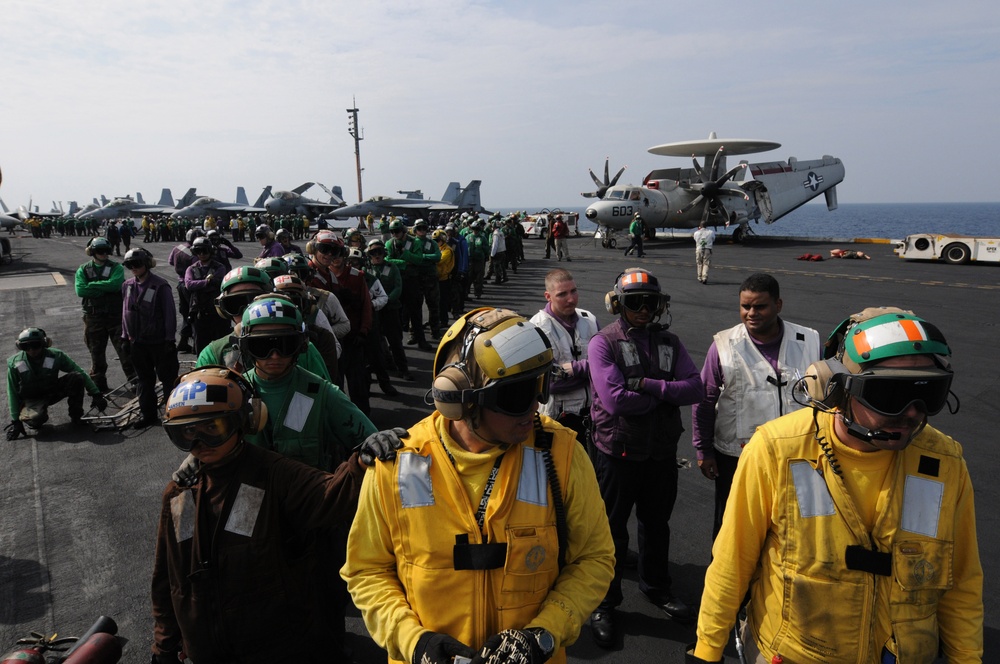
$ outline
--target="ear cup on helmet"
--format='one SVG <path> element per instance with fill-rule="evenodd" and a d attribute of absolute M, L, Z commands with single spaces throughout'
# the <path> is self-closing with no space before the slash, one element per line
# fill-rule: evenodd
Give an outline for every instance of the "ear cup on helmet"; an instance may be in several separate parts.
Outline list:
<path fill-rule="evenodd" d="M 93 242 L 93 238 L 91 238 L 87 243 L 85 247 L 85 253 L 88 257 L 92 256 L 91 247 L 91 243 Z"/>
<path fill-rule="evenodd" d="M 157 266 L 157 262 L 155 258 L 151 255 L 149 255 L 147 261 L 147 269 L 151 269 L 156 267 Z"/>
<path fill-rule="evenodd" d="M 471 389 L 472 385 L 468 376 L 459 366 L 451 365 L 442 369 L 435 378 L 432 385 L 432 395 L 436 409 L 448 420 L 461 420 L 468 416 L 474 408 L 474 404 L 463 403 L 462 392 Z"/>
<path fill-rule="evenodd" d="M 255 434 L 261 431 L 266 423 L 268 416 L 268 412 L 266 404 L 261 398 L 254 396 L 249 400 L 245 419 L 245 434 Z"/>
<path fill-rule="evenodd" d="M 316 247 L 314 240 L 309 240 L 306 245 L 305 249 L 307 254 L 311 255 L 315 255 Z"/>
<path fill-rule="evenodd" d="M 845 395 L 843 388 L 842 376 L 850 373 L 848 369 L 840 362 L 834 359 L 817 361 L 811 364 L 807 369 L 803 378 L 804 387 L 811 401 L 815 402 L 819 405 L 831 408 L 842 406 Z"/>
<path fill-rule="evenodd" d="M 621 310 L 618 294 L 613 291 L 609 291 L 605 296 L 605 305 L 608 312 L 613 315 L 617 315 L 620 314 Z"/>

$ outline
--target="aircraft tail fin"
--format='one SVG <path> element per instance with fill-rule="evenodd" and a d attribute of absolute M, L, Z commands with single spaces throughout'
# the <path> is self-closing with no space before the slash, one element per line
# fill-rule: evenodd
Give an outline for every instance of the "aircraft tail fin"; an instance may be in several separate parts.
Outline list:
<path fill-rule="evenodd" d="M 484 209 L 481 204 L 480 191 L 481 180 L 472 180 L 465 188 L 461 190 L 461 193 L 454 202 L 457 207 L 464 209 L 470 209 L 477 212 L 483 211 Z"/>
<path fill-rule="evenodd" d="M 261 194 L 258 198 L 253 207 L 263 208 L 265 203 L 271 194 L 272 186 L 268 185 L 263 189 Z M 244 193 L 244 202 L 246 199 Z M 245 204 L 245 202 L 241 204 Z"/>
<path fill-rule="evenodd" d="M 137 192 L 136 195 L 136 203 L 140 204 L 141 205 L 145 205 L 145 202 L 142 196 L 141 192 Z"/>
<path fill-rule="evenodd" d="M 172 207 L 174 203 L 171 190 L 168 188 L 163 188 L 161 194 L 158 205 L 166 207 Z"/>
<path fill-rule="evenodd" d="M 330 203 L 340 205 L 344 205 L 343 192 L 342 188 L 337 184 L 332 189 L 327 187 L 321 183 L 316 183 L 330 198 Z"/>
<path fill-rule="evenodd" d="M 240 186 L 237 188 L 237 192 L 235 202 L 239 205 L 248 206 L 249 204 L 244 187 Z"/>
<path fill-rule="evenodd" d="M 100 204 L 102 207 L 107 205 L 108 201 L 109 202 L 105 195 L 102 194 L 100 197 Z"/>
<path fill-rule="evenodd" d="M 0 209 L 2 209 L 3 213 L 9 215 L 9 210 L 6 205 L 3 201 L 1 197 L 0 200 Z"/>
<path fill-rule="evenodd" d="M 460 182 L 450 182 L 447 187 L 446 190 L 441 199 L 442 201 L 450 203 L 457 204 L 462 193 Z"/>
<path fill-rule="evenodd" d="M 69 204 L 67 216 L 73 216 L 79 211 L 79 207 L 76 201 L 69 201 Z"/>
<path fill-rule="evenodd" d="M 176 208 L 180 209 L 189 205 L 197 198 L 196 187 L 193 187 L 188 189 L 188 190 L 182 198 L 177 201 Z"/>

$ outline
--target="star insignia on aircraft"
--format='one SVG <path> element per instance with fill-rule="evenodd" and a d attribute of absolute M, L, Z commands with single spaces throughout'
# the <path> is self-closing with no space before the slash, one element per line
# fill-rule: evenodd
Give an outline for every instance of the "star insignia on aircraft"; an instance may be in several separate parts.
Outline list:
<path fill-rule="evenodd" d="M 803 183 L 803 187 L 811 189 L 813 191 L 817 191 L 820 185 L 823 181 L 823 176 L 818 175 L 813 172 L 810 172 L 807 177 L 807 178 Z"/>

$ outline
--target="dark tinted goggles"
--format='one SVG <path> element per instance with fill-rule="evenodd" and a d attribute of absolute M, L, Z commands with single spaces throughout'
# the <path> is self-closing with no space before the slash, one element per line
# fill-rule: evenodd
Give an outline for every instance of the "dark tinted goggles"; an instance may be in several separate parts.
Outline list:
<path fill-rule="evenodd" d="M 627 293 L 622 296 L 621 300 L 623 307 L 631 311 L 640 311 L 643 307 L 647 308 L 651 313 L 655 311 L 660 307 L 661 295 L 654 293 Z"/>
<path fill-rule="evenodd" d="M 321 243 L 316 245 L 316 252 L 321 254 L 330 255 L 337 255 L 341 253 L 341 249 L 339 246 L 331 244 L 323 244 Z"/>
<path fill-rule="evenodd" d="M 275 351 L 282 357 L 289 357 L 297 354 L 300 350 L 302 343 L 301 334 L 287 334 L 285 335 L 261 336 L 253 336 L 245 337 L 240 340 L 240 348 L 255 359 L 266 359 Z"/>
<path fill-rule="evenodd" d="M 43 343 L 39 341 L 23 341 L 19 343 L 19 349 L 23 351 L 35 350 L 43 347 Z"/>
<path fill-rule="evenodd" d="M 188 452 L 197 444 L 212 448 L 218 447 L 227 441 L 233 434 L 237 427 L 238 415 L 234 412 L 214 418 L 202 421 L 173 423 L 165 422 L 163 427 L 171 441 L 174 445 L 183 451 Z"/>
<path fill-rule="evenodd" d="M 926 414 L 932 416 L 938 414 L 946 405 L 953 376 L 951 372 L 941 369 L 900 369 L 877 370 L 850 376 L 845 389 L 853 397 L 870 410 L 885 416 L 897 416 L 903 414 L 911 405 L 915 405 Z"/>
<path fill-rule="evenodd" d="M 253 291 L 222 295 L 218 300 L 219 308 L 225 314 L 230 317 L 241 316 L 244 311 L 255 298 L 263 293 L 261 291 Z"/>
<path fill-rule="evenodd" d="M 500 382 L 488 387 L 483 390 L 483 407 L 511 416 L 521 416 L 531 412 L 539 401 L 548 401 L 549 372 L 547 370 L 537 375 L 530 375 L 520 379 Z"/>
<path fill-rule="evenodd" d="M 95 255 L 107 255 L 111 254 L 109 249 L 101 248 L 96 248 L 98 249 L 93 249 L 92 248 L 91 253 Z"/>
<path fill-rule="evenodd" d="M 136 269 L 145 266 L 145 262 L 141 260 L 127 260 L 123 262 L 123 266 L 127 269 Z"/>

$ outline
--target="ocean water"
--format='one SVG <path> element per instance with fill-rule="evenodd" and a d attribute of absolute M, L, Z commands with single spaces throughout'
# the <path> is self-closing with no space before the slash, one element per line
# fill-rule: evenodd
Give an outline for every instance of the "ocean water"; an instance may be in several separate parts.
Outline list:
<path fill-rule="evenodd" d="M 1000 203 L 952 203 L 842 204 L 831 213 L 823 203 L 811 203 L 801 207 L 771 224 L 751 223 L 750 227 L 755 234 L 763 236 L 827 237 L 832 238 L 877 238 L 900 239 L 912 233 L 953 233 L 977 236 L 1000 236 Z M 580 213 L 580 229 L 585 232 L 596 230 L 595 225 L 584 218 L 586 205 L 567 208 L 563 211 Z M 659 230 L 659 234 L 669 234 L 670 230 Z M 678 233 L 691 233 L 689 229 Z M 504 208 L 505 213 L 513 210 Z"/>

